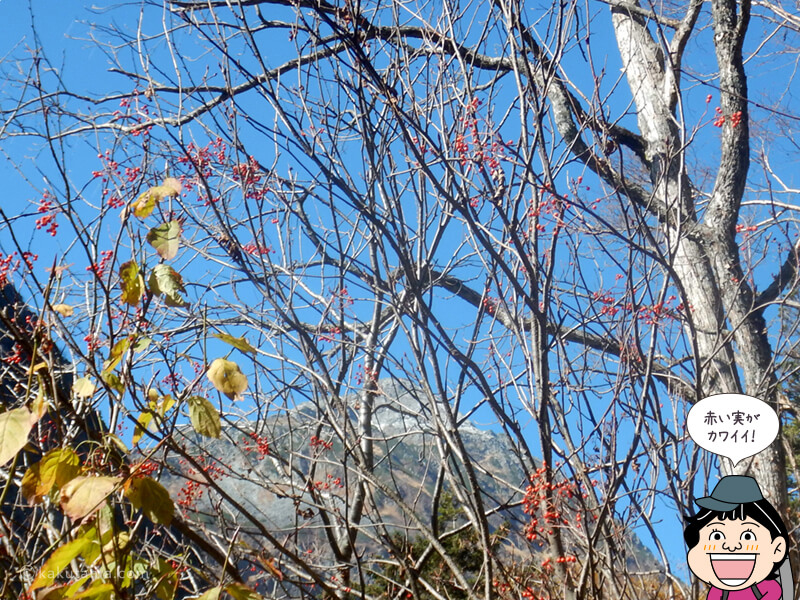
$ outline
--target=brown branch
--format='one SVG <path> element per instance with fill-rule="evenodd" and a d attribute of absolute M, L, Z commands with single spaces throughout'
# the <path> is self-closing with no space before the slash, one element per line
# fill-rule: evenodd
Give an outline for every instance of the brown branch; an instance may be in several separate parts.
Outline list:
<path fill-rule="evenodd" d="M 634 3 L 623 0 L 599 0 L 602 2 L 609 5 L 612 11 L 617 10 L 621 10 L 631 14 L 635 14 L 643 17 L 661 25 L 674 29 L 678 29 L 682 25 L 682 21 L 659 15 L 653 11 L 641 7 Z"/>
<path fill-rule="evenodd" d="M 749 0 L 744 0 L 740 3 L 733 0 L 712 0 L 711 5 L 713 22 L 715 50 L 719 67 L 719 77 L 721 94 L 720 104 L 724 120 L 721 139 L 721 154 L 713 191 L 704 219 L 707 224 L 722 235 L 732 234 L 736 222 L 750 164 L 749 121 L 747 82 L 743 61 L 742 46 L 749 21 Z"/>
<path fill-rule="evenodd" d="M 792 30 L 800 32 L 800 15 L 790 13 L 774 3 L 761 0 L 754 0 L 753 5 L 766 8 L 781 19 L 780 25 L 789 27 Z"/>
<path fill-rule="evenodd" d="M 562 324 L 547 322 L 547 333 L 568 342 L 576 343 L 588 348 L 620 357 L 625 356 L 625 349 L 616 340 L 572 327 L 566 327 Z M 431 270 L 430 275 L 430 284 L 444 288 L 476 308 L 481 308 L 483 300 L 483 295 L 467 285 L 461 280 L 454 276 Z M 653 361 L 652 370 L 654 377 L 666 385 L 669 391 L 680 395 L 690 402 L 694 402 L 696 397 L 694 386 L 680 378 L 666 365 Z M 500 323 L 509 329 L 521 329 L 529 332 L 534 325 L 533 318 L 517 320 L 509 312 L 498 306 L 494 315 Z"/>
<path fill-rule="evenodd" d="M 771 302 L 775 301 L 788 285 L 796 280 L 799 266 L 800 268 L 800 240 L 798 240 L 790 250 L 785 260 L 778 273 L 768 287 L 757 295 L 754 302 L 755 308 L 760 308 Z"/>

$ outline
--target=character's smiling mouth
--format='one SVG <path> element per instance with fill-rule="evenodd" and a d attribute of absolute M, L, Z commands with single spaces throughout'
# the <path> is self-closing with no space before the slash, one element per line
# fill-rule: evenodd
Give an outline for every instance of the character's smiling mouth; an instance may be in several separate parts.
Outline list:
<path fill-rule="evenodd" d="M 752 553 L 726 554 L 712 553 L 710 556 L 712 569 L 719 580 L 727 586 L 735 587 L 744 584 L 750 577 L 755 566 L 756 554 Z"/>

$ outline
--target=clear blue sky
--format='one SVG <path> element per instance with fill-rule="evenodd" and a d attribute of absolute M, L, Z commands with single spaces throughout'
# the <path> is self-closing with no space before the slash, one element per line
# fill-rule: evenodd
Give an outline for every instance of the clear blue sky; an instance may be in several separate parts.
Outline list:
<path fill-rule="evenodd" d="M 110 15 L 104 10 L 92 12 L 79 2 L 44 0 L 32 0 L 39 40 L 43 44 L 50 62 L 59 68 L 68 83 L 88 92 L 112 90 L 121 85 L 119 91 L 130 91 L 128 81 L 107 72 L 109 64 L 103 52 L 91 39 L 93 22 L 106 23 Z M 0 56 L 19 53 L 21 49 L 32 48 L 37 45 L 30 28 L 31 16 L 27 2 L 20 0 L 0 0 Z M 21 179 L 3 154 L 0 160 L 0 175 L 4 183 L 3 207 L 9 214 L 31 210 L 28 201 L 33 199 L 30 186 Z M 658 528 L 673 564 L 680 574 L 684 551 L 682 538 L 674 520 L 674 514 L 668 513 Z M 787 152 L 782 162 L 774 165 L 782 173 L 784 181 L 791 186 L 800 182 L 797 166 L 797 156 Z M 114 9 L 114 19 L 118 26 L 135 29 L 139 17 L 136 5 L 123 5 Z M 34 161 L 47 159 L 29 150 L 32 146 L 28 140 L 22 139 L 16 142 L 7 144 L 2 150 L 18 160 L 22 155 Z M 84 180 L 86 173 L 96 168 L 92 155 L 86 148 L 75 148 L 76 154 L 85 153 L 85 162 L 76 162 L 72 167 L 80 170 L 75 179 Z M 775 75 L 768 63 L 754 58 L 752 70 L 754 83 Z M 608 52 L 606 63 L 609 73 L 619 70 L 615 47 L 593 48 L 594 52 Z M 687 97 L 702 105 L 707 94 L 718 95 L 713 89 L 703 85 L 696 85 L 694 92 Z M 789 102 L 798 91 L 793 87 L 786 92 L 784 101 Z M 716 143 L 710 143 L 705 146 L 711 157 L 716 151 Z M 36 247 L 37 251 L 44 255 L 48 254 L 48 248 Z M 709 143 L 714 130 L 705 130 Z M 49 249 L 50 253 L 64 251 L 54 246 Z M 687 78 L 687 87 L 694 85 L 692 78 Z M 765 281 L 770 273 L 764 272 Z"/>

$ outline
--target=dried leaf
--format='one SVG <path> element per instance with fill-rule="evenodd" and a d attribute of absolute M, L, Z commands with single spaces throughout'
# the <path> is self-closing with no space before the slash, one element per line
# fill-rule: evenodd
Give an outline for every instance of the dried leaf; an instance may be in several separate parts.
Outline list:
<path fill-rule="evenodd" d="M 163 181 L 162 186 L 171 190 L 172 193 L 169 195 L 176 196 L 182 191 L 182 186 L 181 182 L 177 179 L 172 177 L 168 177 Z"/>
<path fill-rule="evenodd" d="M 94 512 L 101 507 L 104 501 L 115 489 L 121 480 L 119 477 L 97 476 L 81 476 L 70 481 L 61 488 L 60 501 L 62 511 L 72 520 L 80 519 Z"/>
<path fill-rule="evenodd" d="M 275 559 L 271 557 L 267 557 L 259 556 L 258 558 L 260 563 L 275 577 L 279 580 L 283 580 L 284 577 L 282 573 L 275 563 Z"/>
<path fill-rule="evenodd" d="M 94 394 L 96 387 L 92 381 L 86 377 L 81 377 L 73 383 L 72 390 L 75 396 L 79 398 L 89 398 Z"/>
<path fill-rule="evenodd" d="M 0 414 L 0 466 L 5 465 L 24 447 L 27 442 L 30 432 L 41 416 L 41 413 L 33 412 L 25 407 L 19 407 Z"/>
<path fill-rule="evenodd" d="M 211 364 L 207 373 L 207 376 L 216 389 L 224 394 L 229 398 L 233 400 L 241 399 L 241 393 L 245 391 L 249 385 L 246 377 L 235 362 L 221 358 L 217 358 Z"/>
<path fill-rule="evenodd" d="M 73 316 L 74 312 L 74 308 L 66 304 L 60 303 L 52 305 L 52 309 L 57 312 L 64 317 L 68 317 Z"/>

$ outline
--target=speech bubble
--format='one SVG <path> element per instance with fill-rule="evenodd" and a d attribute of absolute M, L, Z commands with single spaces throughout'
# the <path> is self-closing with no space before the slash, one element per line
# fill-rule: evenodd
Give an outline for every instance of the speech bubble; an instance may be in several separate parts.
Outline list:
<path fill-rule="evenodd" d="M 687 428 L 691 437 L 697 445 L 712 453 L 729 458 L 735 465 L 745 458 L 755 455 L 769 446 L 777 436 L 779 428 L 779 420 L 775 411 L 766 403 L 756 398 L 741 394 L 719 394 L 705 398 L 694 405 L 687 415 Z"/>

